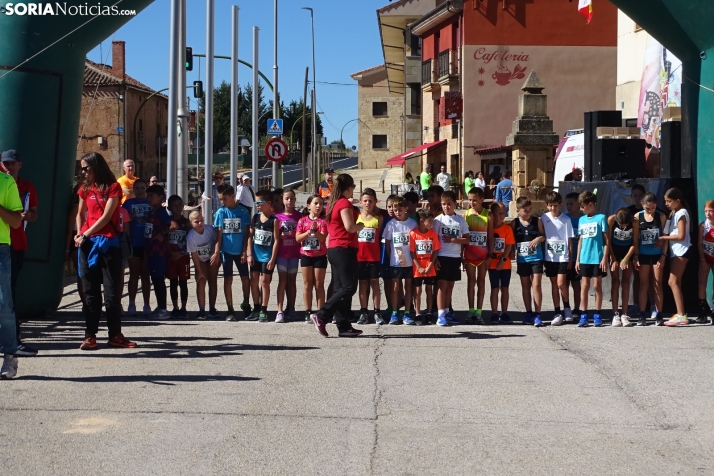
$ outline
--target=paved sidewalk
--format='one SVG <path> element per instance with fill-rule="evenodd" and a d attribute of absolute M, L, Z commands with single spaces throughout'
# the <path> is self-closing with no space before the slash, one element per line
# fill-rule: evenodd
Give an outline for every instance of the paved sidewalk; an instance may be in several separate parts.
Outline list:
<path fill-rule="evenodd" d="M 365 336 L 357 339 L 321 338 L 311 325 L 206 321 L 156 321 L 125 319 L 124 334 L 140 343 L 134 350 L 106 349 L 102 333 L 98 352 L 78 351 L 83 331 L 73 286 L 68 286 L 57 320 L 30 322 L 28 341 L 42 350 L 38 357 L 21 359 L 18 379 L 0 382 L 2 434 L 0 452 L 4 474 L 519 474 L 713 474 L 714 468 L 713 328 L 705 325 L 688 328 L 535 328 L 518 325 L 437 327 L 363 326 Z M 465 281 L 459 283 L 453 296 L 456 309 L 465 309 Z M 523 310 L 517 279 L 512 280 L 512 310 Z M 545 303 L 549 301 L 550 285 L 544 284 Z"/>

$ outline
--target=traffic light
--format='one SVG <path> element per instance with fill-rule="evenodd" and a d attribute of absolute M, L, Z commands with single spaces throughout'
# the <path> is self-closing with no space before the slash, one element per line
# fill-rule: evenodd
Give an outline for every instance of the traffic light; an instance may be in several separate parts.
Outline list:
<path fill-rule="evenodd" d="M 198 80 L 200 81 L 195 81 L 193 82 L 194 92 L 194 98 L 203 98 L 204 94 L 203 89 L 203 85 L 202 81 Z"/>
<path fill-rule="evenodd" d="M 187 71 L 192 71 L 193 69 L 193 58 L 192 47 L 186 47 L 186 53 L 185 66 Z"/>

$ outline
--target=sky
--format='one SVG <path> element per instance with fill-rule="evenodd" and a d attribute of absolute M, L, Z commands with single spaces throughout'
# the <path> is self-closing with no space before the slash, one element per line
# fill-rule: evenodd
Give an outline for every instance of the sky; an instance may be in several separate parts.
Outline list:
<path fill-rule="evenodd" d="M 278 0 L 278 46 L 279 90 L 282 100 L 287 105 L 291 99 L 300 100 L 303 94 L 305 68 L 309 66 L 312 80 L 312 58 L 310 13 L 300 7 L 314 8 L 315 36 L 315 51 L 318 111 L 322 111 L 324 134 L 329 142 L 340 139 L 340 131 L 346 122 L 357 118 L 357 86 L 350 74 L 384 63 L 376 12 L 390 0 Z M 156 0 L 88 54 L 90 60 L 100 63 L 111 64 L 111 40 L 122 40 L 126 42 L 126 74 L 157 90 L 169 86 L 169 55 L 170 1 Z M 273 82 L 273 0 L 215 0 L 215 55 L 231 56 L 231 6 L 239 6 L 239 58 L 252 64 L 252 30 L 255 25 L 260 29 L 259 70 Z M 194 53 L 206 53 L 206 2 L 201 0 L 187 0 L 187 45 L 193 48 Z M 230 84 L 230 61 L 217 58 L 214 73 L 216 87 L 224 80 Z M 194 58 L 194 71 L 187 72 L 187 85 L 198 79 L 203 80 L 205 89 L 205 59 L 200 59 L 201 79 L 198 74 L 199 58 Z M 343 139 L 348 147 L 357 144 L 357 121 L 344 127 Z M 244 85 L 253 81 L 250 68 L 240 65 L 239 70 L 239 84 Z M 320 82 L 342 83 L 348 85 L 328 85 Z M 270 91 L 266 89 L 266 101 L 272 98 Z M 193 101 L 190 108 L 197 107 Z"/>

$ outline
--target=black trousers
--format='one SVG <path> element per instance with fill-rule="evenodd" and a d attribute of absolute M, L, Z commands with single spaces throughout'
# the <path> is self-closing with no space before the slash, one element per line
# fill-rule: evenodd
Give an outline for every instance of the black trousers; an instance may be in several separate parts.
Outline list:
<path fill-rule="evenodd" d="M 333 294 L 324 304 L 318 316 L 325 322 L 330 322 L 334 316 L 338 330 L 346 330 L 351 328 L 350 318 L 352 298 L 357 291 L 358 283 L 358 273 L 357 248 L 330 248 L 327 253 L 328 259 L 331 265 L 333 289 Z"/>
<path fill-rule="evenodd" d="M 123 271 L 121 249 L 117 247 L 109 247 L 106 253 L 100 256 L 96 267 L 88 268 L 87 257 L 93 246 L 90 240 L 86 240 L 79 249 L 80 261 L 80 269 L 85 292 L 87 297 L 87 311 L 85 315 L 86 322 L 85 337 L 96 337 L 102 312 L 102 305 L 105 304 L 109 338 L 112 338 L 121 332 L 120 296 L 117 292 L 117 284 Z M 102 299 L 102 287 L 104 301 Z"/>
<path fill-rule="evenodd" d="M 16 306 L 17 300 L 17 284 L 18 278 L 24 264 L 24 257 L 25 251 L 11 250 L 11 291 L 13 303 L 13 311 Z M 18 342 L 20 342 L 20 322 L 15 311 L 16 335 Z"/>

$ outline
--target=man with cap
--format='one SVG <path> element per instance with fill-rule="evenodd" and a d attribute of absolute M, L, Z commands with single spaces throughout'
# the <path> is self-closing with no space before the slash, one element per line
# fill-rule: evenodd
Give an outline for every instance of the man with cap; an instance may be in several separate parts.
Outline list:
<path fill-rule="evenodd" d="M 318 184 L 315 194 L 325 199 L 329 198 L 333 188 L 333 180 L 334 170 L 331 168 L 327 168 L 324 172 L 325 181 Z"/>
<path fill-rule="evenodd" d="M 14 306 L 12 298 L 11 273 L 12 261 L 10 228 L 14 229 L 22 226 L 23 214 L 23 207 L 15 180 L 8 174 L 0 174 L 0 345 L 2 345 L 4 356 L 2 366 L 0 370 L 0 378 L 9 379 L 16 375 L 18 366 L 17 353 L 18 344 L 15 326 Z"/>
<path fill-rule="evenodd" d="M 19 173 L 23 163 L 15 150 L 7 150 L 1 155 L 2 170 L 14 178 L 22 206 L 22 222 L 19 227 L 11 229 L 10 233 L 11 243 L 11 288 L 13 303 L 17 303 L 17 281 L 24 264 L 24 255 L 28 248 L 26 229 L 27 223 L 36 221 L 38 217 L 38 199 L 36 190 L 32 183 L 20 177 Z M 16 355 L 25 356 L 33 356 L 37 354 L 36 350 L 22 343 L 20 337 L 20 324 L 16 314 L 16 333 L 18 344 L 18 349 Z"/>
<path fill-rule="evenodd" d="M 117 179 L 117 181 L 121 186 L 123 195 L 121 203 L 123 203 L 128 199 L 136 197 L 133 191 L 133 186 L 136 181 L 139 177 L 134 176 L 135 170 L 135 165 L 134 160 L 128 159 L 123 162 L 123 170 L 125 174 Z"/>
<path fill-rule="evenodd" d="M 252 209 L 254 205 L 254 200 L 249 188 L 249 187 L 244 185 L 243 180 L 246 179 L 250 181 L 249 177 L 245 177 L 243 173 L 238 173 L 237 176 L 235 192 L 237 200 L 240 204 L 248 208 L 248 209 Z"/>

